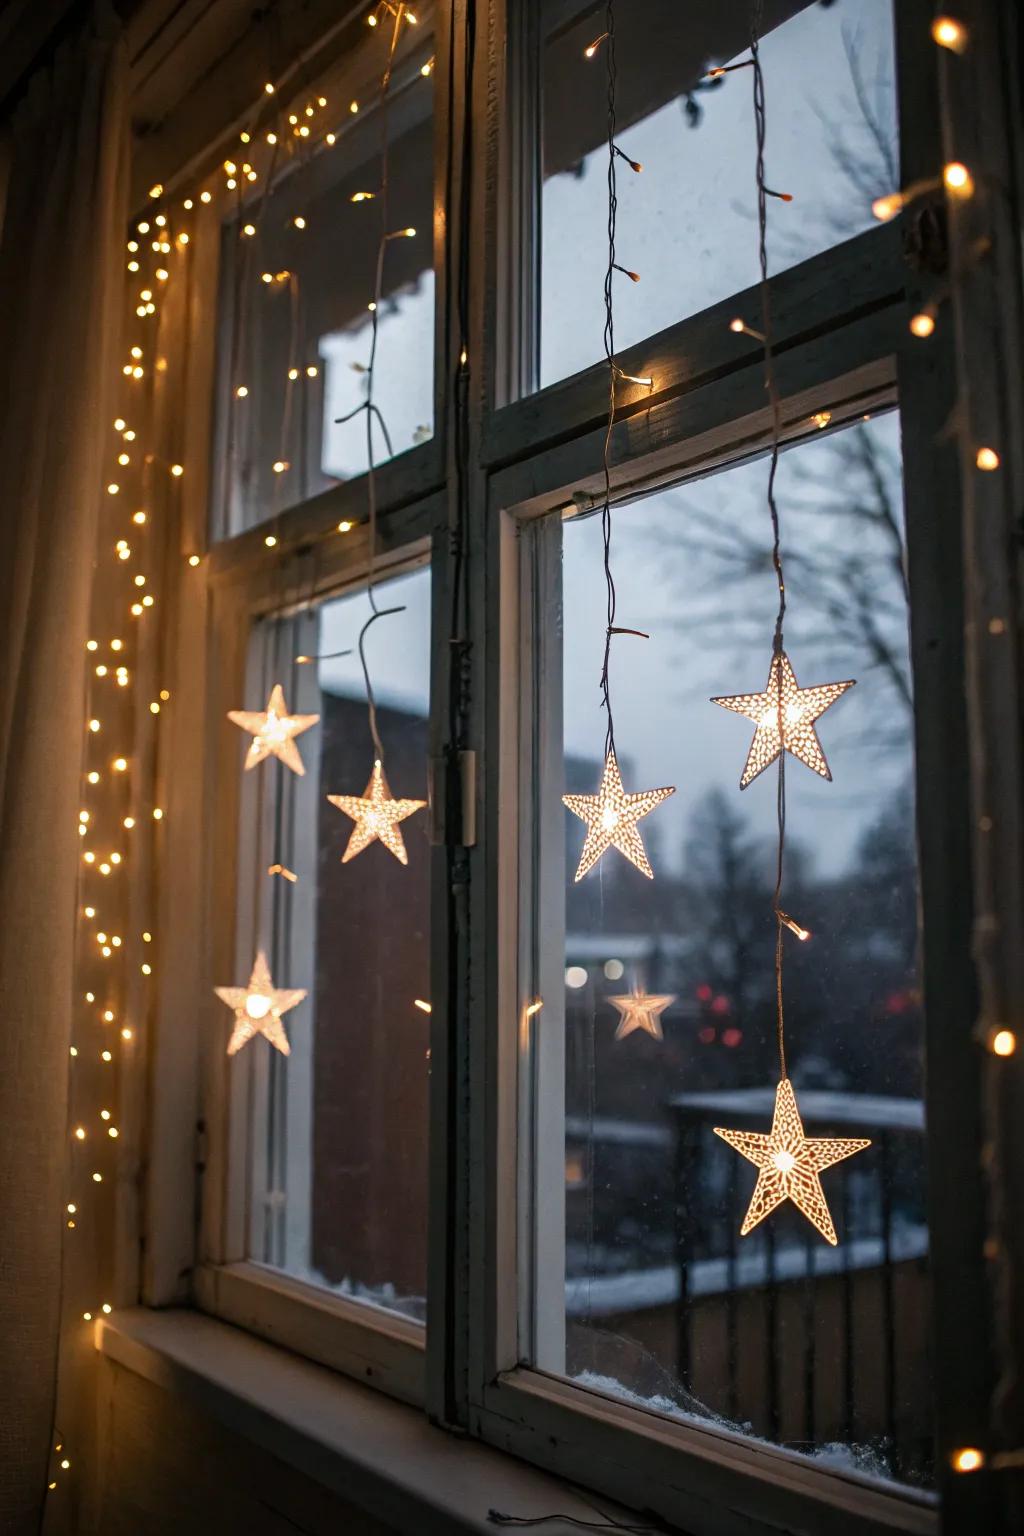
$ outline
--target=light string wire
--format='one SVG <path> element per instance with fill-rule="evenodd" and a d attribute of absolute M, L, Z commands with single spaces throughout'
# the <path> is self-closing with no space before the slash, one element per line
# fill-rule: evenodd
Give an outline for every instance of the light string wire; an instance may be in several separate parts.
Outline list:
<path fill-rule="evenodd" d="M 490 1523 L 508 1528 L 522 1529 L 533 1528 L 552 1523 L 559 1523 L 572 1526 L 578 1529 L 591 1532 L 620 1532 L 632 1536 L 659 1536 L 667 1529 L 661 1525 L 623 1523 L 609 1517 L 602 1520 L 590 1520 L 570 1515 L 553 1513 L 530 1517 L 509 1515 L 489 1508 L 487 1518 Z"/>
<path fill-rule="evenodd" d="M 781 439 L 781 408 L 774 361 L 772 308 L 768 276 L 767 237 L 767 199 L 770 194 L 765 178 L 766 100 L 759 46 L 764 0 L 756 0 L 752 10 L 750 40 L 756 144 L 756 170 L 760 295 L 766 384 L 771 412 L 771 449 L 767 494 L 772 530 L 772 563 L 778 589 L 778 606 L 773 635 L 771 673 L 776 695 L 779 748 L 776 805 L 778 831 L 775 884 L 772 899 L 772 909 L 776 924 L 775 960 L 776 1028 L 781 1078 L 786 1079 L 783 990 L 783 952 L 786 917 L 780 905 L 783 880 L 786 820 L 785 747 L 782 675 L 786 594 L 781 544 L 781 525 L 775 490 Z"/>
<path fill-rule="evenodd" d="M 366 691 L 369 723 L 376 759 L 383 768 L 384 750 L 378 727 L 376 700 L 366 653 L 366 636 L 376 620 L 405 611 L 402 605 L 379 609 L 374 591 L 377 544 L 377 495 L 373 437 L 373 425 L 375 418 L 381 426 L 389 456 L 392 452 L 390 438 L 374 395 L 385 255 L 393 234 L 389 229 L 389 144 L 388 139 L 390 86 L 401 27 L 408 7 L 402 0 L 393 9 L 393 22 L 385 67 L 381 81 L 379 103 L 380 153 L 380 177 L 377 195 L 380 229 L 375 271 L 370 350 L 366 376 L 366 400 L 347 419 L 363 410 L 366 416 L 367 484 L 369 536 L 367 595 L 372 612 L 359 632 L 357 645 Z"/>
<path fill-rule="evenodd" d="M 603 495 L 602 514 L 603 563 L 607 597 L 605 642 L 600 680 L 602 704 L 606 714 L 605 758 L 616 753 L 610 683 L 610 655 L 612 638 L 616 635 L 631 635 L 648 638 L 643 631 L 616 626 L 616 591 L 611 562 L 612 527 L 611 478 L 611 443 L 615 420 L 616 402 L 616 379 L 620 372 L 615 360 L 614 323 L 614 273 L 627 271 L 616 261 L 617 207 L 616 160 L 624 157 L 616 144 L 616 96 L 617 72 L 614 0 L 606 0 L 606 30 L 602 39 L 605 49 L 607 85 L 607 138 L 608 152 L 607 183 L 608 195 L 607 240 L 608 255 L 604 283 L 605 319 L 603 337 L 609 376 L 608 414 L 602 454 Z"/>

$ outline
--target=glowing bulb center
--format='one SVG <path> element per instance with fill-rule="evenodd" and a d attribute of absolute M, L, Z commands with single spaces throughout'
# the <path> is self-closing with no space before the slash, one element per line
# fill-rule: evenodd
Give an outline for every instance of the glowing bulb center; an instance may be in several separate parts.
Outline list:
<path fill-rule="evenodd" d="M 601 820 L 602 828 L 606 831 L 611 831 L 615 829 L 619 823 L 620 819 L 620 815 L 618 811 L 611 807 L 607 807 L 602 811 Z"/>
<path fill-rule="evenodd" d="M 263 1019 L 271 1010 L 271 1000 L 261 994 L 253 993 L 246 998 L 245 1009 L 248 1016 L 254 1020 Z"/>
<path fill-rule="evenodd" d="M 796 1159 L 792 1153 L 785 1149 L 780 1149 L 772 1154 L 772 1160 L 777 1169 L 784 1174 L 790 1172 L 796 1165 Z"/>

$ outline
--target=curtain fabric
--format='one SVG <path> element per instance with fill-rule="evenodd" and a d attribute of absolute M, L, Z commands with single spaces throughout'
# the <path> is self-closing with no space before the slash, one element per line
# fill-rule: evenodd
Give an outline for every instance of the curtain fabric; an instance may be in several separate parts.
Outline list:
<path fill-rule="evenodd" d="M 107 6 L 98 7 L 30 81 L 8 128 L 9 181 L 0 247 L 0 1119 L 0 1314 L 4 1327 L 0 1373 L 0 1529 L 8 1536 L 37 1532 L 46 1487 L 58 1344 L 67 1098 L 74 947 L 74 900 L 80 847 L 77 829 L 85 701 L 84 661 L 105 440 L 111 432 L 107 395 L 115 373 L 121 305 L 127 196 L 128 92 L 126 56 L 118 22 Z"/>

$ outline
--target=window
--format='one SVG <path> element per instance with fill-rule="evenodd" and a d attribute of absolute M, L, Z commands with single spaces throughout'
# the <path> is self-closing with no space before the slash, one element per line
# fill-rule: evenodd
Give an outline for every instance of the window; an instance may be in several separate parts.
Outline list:
<path fill-rule="evenodd" d="M 254 645 L 260 679 L 252 701 L 265 699 L 275 678 L 290 677 L 290 709 L 319 716 L 319 726 L 300 741 L 306 771 L 302 778 L 275 763 L 254 793 L 264 834 L 257 867 L 281 872 L 251 885 L 247 869 L 239 898 L 243 918 L 258 901 L 259 947 L 267 950 L 278 985 L 303 986 L 309 995 L 288 1020 L 291 1050 L 248 1052 L 240 1066 L 251 1073 L 249 1128 L 250 1258 L 325 1289 L 424 1321 L 426 1284 L 426 1181 L 429 963 L 428 846 L 423 812 L 398 825 L 405 865 L 378 840 L 343 863 L 355 822 L 328 800 L 331 795 L 362 796 L 374 754 L 355 639 L 370 610 L 365 594 L 340 597 L 263 625 Z M 429 702 L 430 577 L 425 570 L 380 584 L 375 593 L 380 606 L 402 608 L 366 637 L 389 784 L 396 797 L 425 801 Z M 252 825 L 251 804 L 243 804 L 242 839 Z M 296 664 L 296 655 L 324 658 Z"/>
<path fill-rule="evenodd" d="M 778 484 L 790 596 L 787 647 L 801 684 L 857 679 L 819 728 L 833 783 L 794 764 L 788 774 L 787 907 L 814 937 L 787 950 L 788 1056 L 807 1134 L 870 1137 L 870 1149 L 823 1174 L 836 1248 L 787 1207 L 740 1238 L 754 1173 L 713 1129 L 765 1130 L 776 1080 L 772 1035 L 773 776 L 738 792 L 749 728 L 710 700 L 764 686 L 774 608 L 765 490 L 771 431 L 761 343 L 729 321 L 760 322 L 750 72 L 705 73 L 746 56 L 747 6 L 619 5 L 619 147 L 645 169 L 619 168 L 619 255 L 642 279 L 617 284 L 615 342 L 624 374 L 609 442 L 614 568 L 621 622 L 650 636 L 617 639 L 612 654 L 618 750 L 626 787 L 676 786 L 643 827 L 653 884 L 613 853 L 576 884 L 582 830 L 561 795 L 593 790 L 605 742 L 598 684 L 605 624 L 601 548 L 608 382 L 601 343 L 605 219 L 603 9 L 587 0 L 530 0 L 518 6 L 422 7 L 401 36 L 387 136 L 395 210 L 418 234 L 387 245 L 374 399 L 385 419 L 367 476 L 365 368 L 377 201 L 381 117 L 370 104 L 383 54 L 363 15 L 338 21 L 336 65 L 313 59 L 335 142 L 298 150 L 223 213 L 190 338 L 208 336 L 208 378 L 189 406 L 211 438 L 208 502 L 189 473 L 170 488 L 211 536 L 176 609 L 176 664 L 202 698 L 210 761 L 177 744 L 163 829 L 169 974 L 160 1031 L 195 1013 L 201 1093 L 178 1056 L 163 1122 L 178 1157 L 151 1203 L 156 1302 L 194 1300 L 216 1314 L 424 1408 L 434 1419 L 699 1536 L 739 1523 L 753 1535 L 933 1531 L 940 1506 L 985 1517 L 950 1455 L 976 1439 L 990 1400 L 974 1049 L 965 1036 L 974 1005 L 959 493 L 953 464 L 951 327 L 912 337 L 906 322 L 931 286 L 934 230 L 904 214 L 884 225 L 869 217 L 874 195 L 935 173 L 939 124 L 908 39 L 929 33 L 926 6 L 764 4 L 770 181 L 769 276 L 782 447 Z M 368 631 L 368 655 L 391 794 L 424 804 L 401 821 L 407 866 L 378 844 L 342 862 L 353 822 L 328 796 L 362 795 L 374 758 L 358 644 L 369 588 L 392 614 Z M 230 1021 L 212 988 L 243 983 L 262 948 L 277 986 L 305 992 L 286 1016 L 287 1058 L 262 1040 L 226 1058 Z M 294 712 L 320 718 L 299 738 L 303 776 L 272 761 L 247 774 L 232 710 L 262 710 L 275 682 Z M 616 1007 L 642 986 L 664 1001 L 652 1030 Z M 199 1162 L 199 1239 L 176 1204 Z"/>
<path fill-rule="evenodd" d="M 807 684 L 852 675 L 858 688 L 819 728 L 834 783 L 795 768 L 788 775 L 786 904 L 816 931 L 786 965 L 789 1070 L 809 1134 L 870 1136 L 872 1151 L 832 1172 L 826 1193 L 842 1238 L 832 1251 L 791 1206 L 742 1240 L 738 1237 L 756 1174 L 711 1132 L 714 1125 L 768 1128 L 777 1069 L 773 999 L 774 776 L 767 774 L 739 794 L 747 723 L 709 704 L 712 694 L 760 690 L 775 606 L 763 463 L 740 464 L 715 477 L 661 492 L 616 513 L 613 544 L 619 618 L 652 636 L 616 649 L 612 663 L 620 764 L 628 788 L 674 783 L 678 790 L 642 827 L 654 881 L 611 852 L 590 877 L 574 882 L 584 828 L 567 810 L 562 844 L 544 839 L 534 870 L 537 933 L 521 993 L 544 998 L 534 1032 L 557 1037 L 564 1054 L 564 1194 L 540 1156 L 530 1158 L 536 1277 L 531 1364 L 668 1415 L 695 1416 L 881 1477 L 926 1484 L 932 1477 L 927 1270 L 910 660 L 897 417 L 889 414 L 803 441 L 783 456 L 777 483 L 789 554 L 787 650 Z M 600 518 L 534 523 L 531 537 L 562 544 L 539 602 L 533 650 L 543 680 L 560 668 L 564 751 L 535 767 L 539 795 L 557 805 L 563 790 L 591 794 L 601 775 L 603 736 L 597 689 L 604 639 L 594 608 L 603 580 Z M 660 1012 L 629 1015 L 615 1003 L 655 994 Z M 535 1115 L 561 1117 L 559 1094 L 542 1089 Z M 543 1124 L 526 1146 L 558 1151 Z M 562 628 L 552 632 L 546 616 L 561 607 Z M 565 1209 L 560 1232 L 548 1207 Z"/>
<path fill-rule="evenodd" d="M 619 160 L 619 257 L 625 267 L 639 270 L 639 282 L 625 285 L 616 305 L 616 341 L 620 350 L 757 283 L 756 200 L 751 148 L 754 129 L 749 70 L 709 79 L 706 70 L 747 57 L 751 7 L 731 0 L 698 14 L 669 0 L 634 0 L 618 17 L 617 145 L 642 171 L 635 175 Z M 865 0 L 854 11 L 812 4 L 771 6 L 761 52 L 770 116 L 769 174 L 772 187 L 793 200 L 773 205 L 769 253 L 772 272 L 779 272 L 872 226 L 871 201 L 899 183 L 891 0 Z M 540 384 L 550 384 L 594 362 L 599 352 L 607 218 L 607 78 L 600 47 L 587 67 L 581 67 L 585 47 L 605 31 L 604 8 L 545 0 L 543 94 Z"/>

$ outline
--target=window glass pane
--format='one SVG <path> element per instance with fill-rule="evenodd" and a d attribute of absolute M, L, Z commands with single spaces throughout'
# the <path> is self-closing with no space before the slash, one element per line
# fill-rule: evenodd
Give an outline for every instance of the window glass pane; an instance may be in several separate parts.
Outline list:
<path fill-rule="evenodd" d="M 364 796 L 374 758 L 363 679 L 355 646 L 370 609 L 365 592 L 322 602 L 310 611 L 268 623 L 256 639 L 250 697 L 264 700 L 275 680 L 282 682 L 290 711 L 320 714 L 320 723 L 295 739 L 306 769 L 301 778 L 272 759 L 256 768 L 242 830 L 261 825 L 260 851 L 253 868 L 254 891 L 242 880 L 242 918 L 252 910 L 278 987 L 306 987 L 309 996 L 284 1018 L 291 1049 L 287 1058 L 257 1039 L 244 1050 L 251 1078 L 249 1194 L 251 1257 L 307 1282 L 424 1320 L 426 1279 L 426 1165 L 429 1057 L 428 1013 L 416 1005 L 429 999 L 428 820 L 424 807 L 398 823 L 406 866 L 378 839 L 343 863 L 356 822 L 327 799 L 328 795 Z M 388 786 L 393 797 L 426 800 L 430 632 L 430 572 L 421 570 L 375 587 L 379 607 L 405 606 L 373 626 L 366 639 Z M 299 878 L 266 872 L 278 864 Z M 296 665 L 296 654 L 324 659 Z"/>
<path fill-rule="evenodd" d="M 651 882 L 613 849 L 576 884 L 584 824 L 558 804 L 562 791 L 593 794 L 601 776 L 605 727 L 597 688 L 604 638 L 601 518 L 593 515 L 534 527 L 542 712 L 530 771 L 552 830 L 534 852 L 536 881 L 523 966 L 523 998 L 544 1000 L 532 1023 L 534 1224 L 523 1257 L 532 1270 L 531 1360 L 577 1381 L 670 1415 L 689 1414 L 812 1454 L 828 1465 L 926 1484 L 932 1467 L 922 1083 L 923 1026 L 917 966 L 912 710 L 897 416 L 887 414 L 784 452 L 778 478 L 789 604 L 785 643 L 801 687 L 854 677 L 858 683 L 817 724 L 833 783 L 787 758 L 788 817 L 783 905 L 813 936 L 785 947 L 788 1067 L 808 1136 L 870 1137 L 873 1146 L 820 1175 L 840 1243 L 832 1249 L 789 1201 L 741 1239 L 757 1170 L 712 1133 L 714 1126 L 768 1132 L 776 1083 L 772 900 L 776 830 L 776 769 L 738 790 L 755 724 L 708 700 L 765 688 L 775 612 L 765 461 L 749 463 L 615 510 L 612 547 L 619 622 L 652 635 L 614 641 L 611 678 L 618 752 L 626 791 L 676 784 L 676 793 L 639 825 L 656 876 Z M 666 999 L 659 1038 L 644 1026 L 616 1036 L 621 1014 L 612 1001 L 639 989 Z M 562 592 L 561 640 L 545 619 Z"/>
<path fill-rule="evenodd" d="M 694 7 L 674 0 L 632 0 L 617 16 L 617 142 L 623 153 L 644 166 L 639 176 L 618 160 L 618 261 L 642 275 L 639 283 L 616 277 L 615 338 L 619 350 L 758 282 L 752 72 L 742 69 L 711 83 L 704 77 L 708 66 L 749 56 L 749 0 Z M 899 184 L 891 0 L 860 0 L 856 7 L 766 0 L 762 52 L 767 104 L 766 174 L 770 187 L 793 195 L 791 204 L 769 199 L 769 268 L 777 273 L 870 227 L 872 199 Z M 604 8 L 546 0 L 542 74 L 543 134 L 541 385 L 555 382 L 599 360 L 607 249 L 607 82 L 603 51 L 586 60 L 583 49 L 604 31 Z"/>
<path fill-rule="evenodd" d="M 324 86 L 261 120 L 260 130 L 238 152 L 239 193 L 222 232 L 216 435 L 211 518 L 213 537 L 230 537 L 342 481 L 365 471 L 368 462 L 366 413 L 357 410 L 366 397 L 377 261 L 383 228 L 416 232 L 385 242 L 374 389 L 384 426 L 375 420 L 373 451 L 376 464 L 409 448 L 432 437 L 434 327 L 432 6 L 417 7 L 418 25 L 402 27 L 387 111 L 388 198 L 382 199 L 380 77 L 387 58 L 390 28 L 369 29 Z M 241 178 L 240 163 L 249 154 L 262 175 L 252 184 Z M 277 146 L 267 146 L 264 133 L 277 131 Z M 309 125 L 309 138 L 294 135 Z"/>

